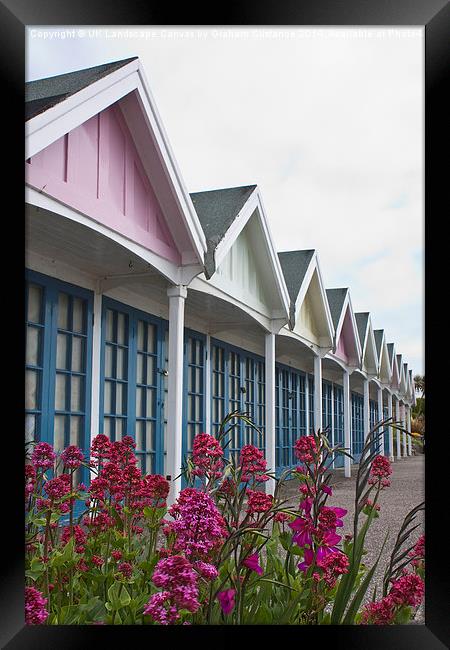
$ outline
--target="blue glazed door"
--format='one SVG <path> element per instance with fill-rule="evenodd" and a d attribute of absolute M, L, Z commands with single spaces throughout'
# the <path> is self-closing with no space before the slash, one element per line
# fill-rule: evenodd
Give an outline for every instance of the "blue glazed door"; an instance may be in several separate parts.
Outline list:
<path fill-rule="evenodd" d="M 344 416 L 343 393 L 343 389 L 334 383 L 334 396 L 333 394 L 334 402 L 334 445 L 344 447 Z M 341 454 L 336 454 L 334 462 L 334 468 L 344 467 L 344 456 Z M 346 451 L 350 453 L 350 450 Z"/>

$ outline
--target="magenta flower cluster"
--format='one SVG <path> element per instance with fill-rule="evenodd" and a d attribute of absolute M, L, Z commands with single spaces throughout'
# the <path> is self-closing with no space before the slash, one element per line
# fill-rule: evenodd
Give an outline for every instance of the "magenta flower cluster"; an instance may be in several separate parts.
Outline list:
<path fill-rule="evenodd" d="M 374 459 L 372 463 L 370 471 L 370 475 L 368 483 L 370 485 L 374 485 L 378 484 L 382 488 L 390 486 L 390 482 L 388 478 L 392 473 L 392 469 L 391 464 L 388 458 L 382 455 L 377 455 Z"/>
<path fill-rule="evenodd" d="M 152 581 L 157 587 L 161 587 L 163 591 L 151 596 L 144 610 L 144 614 L 150 615 L 154 620 L 164 625 L 175 623 L 180 617 L 179 610 L 183 609 L 195 614 L 200 606 L 198 599 L 198 575 L 189 561 L 181 555 L 177 555 L 161 559 L 156 566 L 153 574 Z"/>
<path fill-rule="evenodd" d="M 205 433 L 201 433 L 195 436 L 193 444 L 192 461 L 194 465 L 193 475 L 201 477 L 206 476 L 212 478 L 219 478 L 224 464 L 222 459 L 223 455 L 223 450 L 218 440 L 212 435 Z"/>
<path fill-rule="evenodd" d="M 296 440 L 294 448 L 296 457 L 302 462 L 306 464 L 314 463 L 315 457 L 317 453 L 317 446 L 316 441 L 313 435 L 306 435 L 308 436 L 303 436 Z"/>
<path fill-rule="evenodd" d="M 241 449 L 240 458 L 241 480 L 245 482 L 266 482 L 270 477 L 266 474 L 267 470 L 267 464 L 263 452 L 253 445 L 246 445 Z"/>
<path fill-rule="evenodd" d="M 43 597 L 42 593 L 33 587 L 25 587 L 25 622 L 29 625 L 36 625 L 43 624 L 47 619 L 49 614 L 46 608 L 47 599 Z"/>
<path fill-rule="evenodd" d="M 165 534 L 174 534 L 175 540 L 173 548 L 175 552 L 183 552 L 188 559 L 195 560 L 207 560 L 213 550 L 222 543 L 227 534 L 224 520 L 213 500 L 208 494 L 194 488 L 185 488 L 180 493 L 176 503 L 172 505 L 168 512 L 174 520 L 166 523 Z"/>

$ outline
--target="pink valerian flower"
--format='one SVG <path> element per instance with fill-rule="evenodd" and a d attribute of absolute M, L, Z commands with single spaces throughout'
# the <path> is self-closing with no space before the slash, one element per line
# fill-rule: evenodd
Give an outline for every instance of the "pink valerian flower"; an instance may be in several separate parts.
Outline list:
<path fill-rule="evenodd" d="M 36 477 L 36 472 L 33 466 L 28 463 L 25 467 L 25 499 L 28 499 L 31 494 L 33 493 L 35 485 Z"/>
<path fill-rule="evenodd" d="M 47 599 L 43 597 L 42 593 L 33 587 L 25 587 L 25 622 L 29 625 L 36 625 L 44 623 L 48 617 L 49 613 L 46 609 Z"/>
<path fill-rule="evenodd" d="M 368 484 L 373 485 L 379 483 L 381 487 L 388 487 L 390 483 L 387 478 L 392 474 L 392 469 L 391 464 L 388 458 L 382 455 L 377 455 L 374 459 L 371 466 L 369 479 Z"/>
<path fill-rule="evenodd" d="M 282 512 L 279 512 L 275 515 L 274 520 L 275 521 L 279 523 L 284 523 L 290 520 L 291 518 L 291 516 L 286 513 Z"/>
<path fill-rule="evenodd" d="M 334 551 L 324 558 L 322 562 L 317 564 L 323 569 L 323 578 L 328 587 L 331 588 L 335 586 L 338 576 L 349 572 L 349 561 L 347 556 L 343 553 Z"/>
<path fill-rule="evenodd" d="M 254 553 L 250 555 L 243 561 L 243 565 L 247 568 L 255 572 L 260 575 L 264 574 L 263 573 L 263 570 L 259 563 L 258 553 Z"/>
<path fill-rule="evenodd" d="M 218 593 L 217 596 L 222 610 L 225 615 L 229 615 L 233 610 L 235 606 L 235 602 L 234 599 L 236 591 L 235 589 L 228 589 Z"/>
<path fill-rule="evenodd" d="M 91 559 L 92 562 L 95 566 L 100 567 L 104 564 L 104 559 L 97 555 L 93 555 Z"/>
<path fill-rule="evenodd" d="M 202 561 L 198 561 L 194 563 L 194 567 L 203 578 L 207 580 L 212 581 L 216 579 L 218 575 L 217 568 L 213 565 Z"/>
<path fill-rule="evenodd" d="M 74 445 L 69 445 L 61 454 L 61 458 L 65 467 L 74 470 L 79 468 L 81 464 L 84 460 L 84 455 L 81 449 Z"/>
<path fill-rule="evenodd" d="M 89 568 L 86 562 L 82 557 L 78 562 L 76 566 L 77 569 L 82 572 L 86 572 L 90 569 Z"/>
<path fill-rule="evenodd" d="M 216 479 L 220 477 L 222 468 L 224 464 L 222 458 L 224 452 L 218 440 L 213 436 L 206 433 L 200 433 L 195 436 L 193 442 L 192 461 L 194 465 L 193 475 L 201 477 L 206 476 Z"/>
<path fill-rule="evenodd" d="M 233 496 L 236 494 L 237 488 L 236 482 L 230 478 L 226 478 L 221 484 L 219 488 L 219 493 L 224 494 L 229 496 Z"/>
<path fill-rule="evenodd" d="M 320 486 L 321 488 L 321 490 L 325 492 L 328 496 L 332 496 L 332 488 L 326 484 L 324 483 Z"/>
<path fill-rule="evenodd" d="M 407 554 L 412 558 L 416 558 L 411 560 L 411 566 L 416 567 L 422 565 L 425 558 L 425 535 L 419 536 L 419 538 L 414 548 Z"/>
<path fill-rule="evenodd" d="M 165 502 L 169 493 L 170 487 L 169 482 L 161 475 L 155 474 L 153 475 L 146 475 L 143 480 L 145 484 L 146 492 L 148 496 L 152 501 L 152 506 L 160 508 L 166 506 Z"/>
<path fill-rule="evenodd" d="M 302 462 L 306 464 L 314 463 L 316 453 L 318 452 L 316 441 L 313 435 L 306 435 L 308 436 L 303 436 L 296 440 L 294 447 L 296 457 Z"/>
<path fill-rule="evenodd" d="M 163 625 L 173 624 L 181 617 L 176 606 L 170 604 L 170 592 L 166 591 L 162 591 L 152 595 L 144 608 L 143 613 L 152 617 L 153 620 Z"/>
<path fill-rule="evenodd" d="M 61 499 L 65 496 L 70 493 L 70 478 L 67 474 L 63 474 L 59 476 L 51 479 L 46 482 L 44 486 L 46 494 L 52 501 Z"/>
<path fill-rule="evenodd" d="M 84 551 L 87 537 L 85 532 L 83 530 L 79 525 L 75 525 L 72 527 L 73 531 L 73 535 L 75 542 L 75 551 L 78 553 L 83 553 Z M 67 544 L 71 537 L 70 530 L 70 526 L 66 526 L 63 530 L 61 538 L 61 542 L 64 544 Z"/>
<path fill-rule="evenodd" d="M 36 470 L 38 468 L 45 470 L 52 468 L 54 464 L 56 457 L 52 446 L 45 442 L 40 442 L 35 445 L 32 455 L 32 463 Z"/>
<path fill-rule="evenodd" d="M 389 595 L 376 602 L 371 602 L 365 605 L 362 612 L 361 624 L 390 625 L 393 621 L 395 616 L 395 604 Z"/>
<path fill-rule="evenodd" d="M 166 599 L 170 601 L 170 604 L 178 609 L 186 609 L 193 613 L 197 611 L 200 606 L 198 599 L 198 575 L 195 571 L 191 563 L 185 558 L 179 555 L 169 557 L 159 560 L 155 568 L 152 578 L 152 582 L 158 587 L 163 588 L 168 595 Z"/>
<path fill-rule="evenodd" d="M 341 508 L 335 507 L 331 507 L 323 506 L 319 512 L 318 521 L 318 530 L 322 532 L 326 532 L 330 530 L 336 531 L 334 530 L 338 527 L 343 527 L 343 522 L 341 518 L 347 514 L 347 510 Z"/>
<path fill-rule="evenodd" d="M 111 552 L 111 556 L 115 561 L 119 561 L 122 557 L 122 552 L 119 550 L 114 550 Z"/>
<path fill-rule="evenodd" d="M 365 506 L 367 506 L 369 508 L 375 508 L 376 511 L 380 511 L 380 506 L 377 502 L 375 505 L 370 499 L 366 499 Z"/>
<path fill-rule="evenodd" d="M 270 510 L 273 505 L 273 496 L 262 492 L 247 489 L 247 512 L 249 515 L 253 515 L 257 513 L 264 513 Z"/>
<path fill-rule="evenodd" d="M 93 440 L 91 445 L 90 454 L 92 459 L 96 460 L 99 466 L 104 460 L 109 459 L 109 454 L 111 446 L 111 442 L 107 436 L 103 434 L 98 434 Z"/>
<path fill-rule="evenodd" d="M 177 552 L 181 551 L 190 559 L 199 559 L 206 560 L 214 549 L 220 544 L 226 536 L 225 522 L 213 500 L 208 494 L 194 488 L 186 488 L 181 491 L 176 503 L 171 506 L 169 513 L 174 520 L 168 524 L 169 532 L 175 535 L 174 550 Z"/>
<path fill-rule="evenodd" d="M 133 568 L 131 563 L 127 562 L 121 562 L 118 566 L 118 572 L 121 573 L 124 578 L 128 579 L 131 577 Z"/>
<path fill-rule="evenodd" d="M 109 458 L 110 462 L 116 464 L 122 468 L 128 465 L 137 465 L 137 460 L 134 451 L 136 445 L 135 442 L 131 436 L 124 436 L 121 441 L 116 441 L 112 443 L 109 449 Z"/>
<path fill-rule="evenodd" d="M 421 604 L 424 594 L 424 582 L 420 576 L 414 573 L 407 573 L 393 581 L 389 594 L 396 605 L 408 605 L 416 607 Z"/>
<path fill-rule="evenodd" d="M 258 482 L 264 482 L 270 479 L 266 473 L 267 469 L 267 464 L 263 452 L 253 445 L 246 445 L 241 448 L 240 457 L 241 477 L 242 481 L 247 482 L 251 481 Z"/>

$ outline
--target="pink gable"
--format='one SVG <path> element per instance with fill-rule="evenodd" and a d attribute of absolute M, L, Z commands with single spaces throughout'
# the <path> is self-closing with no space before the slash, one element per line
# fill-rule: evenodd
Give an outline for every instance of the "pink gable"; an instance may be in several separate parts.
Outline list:
<path fill-rule="evenodd" d="M 180 256 L 164 219 L 163 214 L 150 182 L 143 168 L 131 136 L 119 108 L 113 105 L 67 134 L 27 161 L 26 168 L 26 183 L 55 198 L 161 256 L 179 265 Z"/>
<path fill-rule="evenodd" d="M 357 355 L 354 336 L 354 332 L 348 306 L 347 309 L 338 342 L 336 348 L 336 356 L 346 363 L 355 359 L 356 359 Z"/>

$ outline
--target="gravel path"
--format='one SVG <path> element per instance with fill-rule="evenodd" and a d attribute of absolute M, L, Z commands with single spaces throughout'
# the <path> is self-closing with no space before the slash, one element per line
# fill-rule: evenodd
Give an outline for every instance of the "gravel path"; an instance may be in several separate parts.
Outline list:
<path fill-rule="evenodd" d="M 379 498 L 380 510 L 380 517 L 374 520 L 366 538 L 366 545 L 367 553 L 364 557 L 366 565 L 370 567 L 375 562 L 387 531 L 389 536 L 367 597 L 370 601 L 374 585 L 377 584 L 377 593 L 379 594 L 386 565 L 389 560 L 399 529 L 406 514 L 415 506 L 424 500 L 424 454 L 397 460 L 392 463 L 391 487 L 382 491 Z M 343 534 L 352 533 L 357 466 L 353 466 L 352 471 L 352 476 L 349 480 L 344 477 L 343 470 L 335 470 L 330 483 L 333 488 L 333 494 L 326 503 L 331 506 L 337 506 L 347 509 L 348 513 L 344 518 Z M 416 522 L 421 524 L 411 535 L 412 542 L 416 541 L 420 535 L 424 533 L 424 514 L 422 510 L 416 517 Z M 292 504 L 298 505 L 297 487 L 287 488 L 285 494 L 293 497 Z M 424 608 L 423 603 L 417 613 L 413 623 L 424 624 Z"/>

